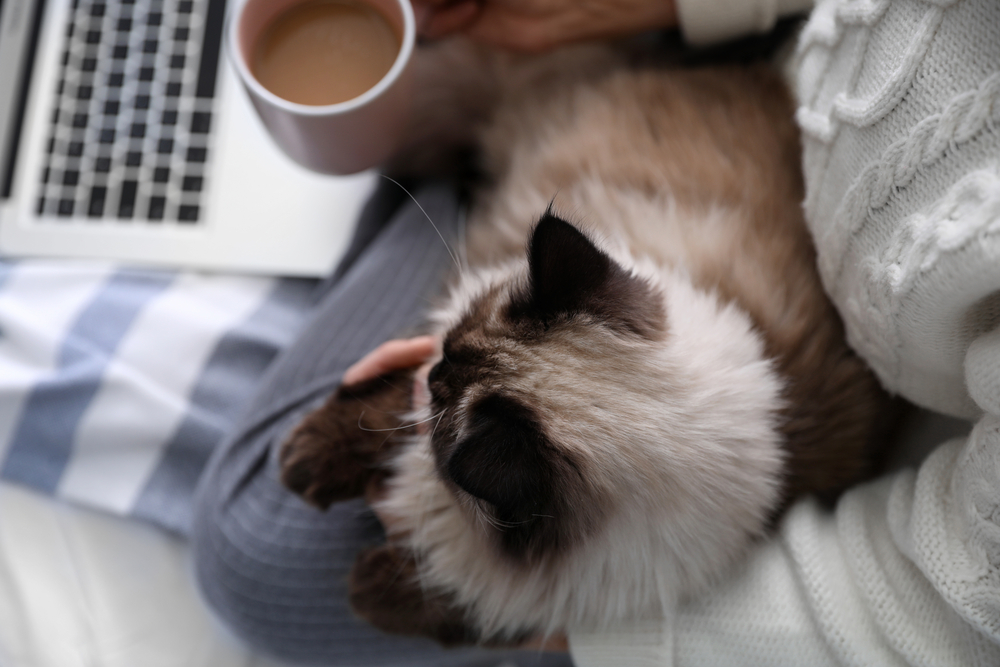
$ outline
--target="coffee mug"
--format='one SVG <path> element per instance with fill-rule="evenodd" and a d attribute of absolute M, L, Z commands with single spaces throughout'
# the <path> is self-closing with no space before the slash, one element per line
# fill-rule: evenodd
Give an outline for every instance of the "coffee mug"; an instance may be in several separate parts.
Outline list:
<path fill-rule="evenodd" d="M 349 0 L 379 12 L 399 38 L 399 50 L 387 73 L 371 87 L 351 99 L 323 105 L 297 103 L 281 97 L 264 86 L 254 74 L 252 65 L 260 40 L 268 38 L 268 31 L 292 11 L 317 0 L 246 0 L 231 17 L 227 32 L 227 41 L 230 58 L 257 112 L 273 139 L 288 156 L 306 168 L 325 174 L 344 175 L 356 173 L 383 163 L 397 146 L 406 123 L 412 91 L 412 78 L 409 63 L 415 41 L 415 19 L 409 0 Z"/>

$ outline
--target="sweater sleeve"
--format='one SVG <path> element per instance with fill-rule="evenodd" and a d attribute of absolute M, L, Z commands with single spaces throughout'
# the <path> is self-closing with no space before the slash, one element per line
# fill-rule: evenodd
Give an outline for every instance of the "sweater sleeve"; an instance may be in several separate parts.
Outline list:
<path fill-rule="evenodd" d="M 1000 418 L 987 414 L 966 439 L 955 439 L 938 447 L 917 472 L 905 471 L 848 492 L 832 514 L 810 501 L 801 502 L 787 514 L 775 539 L 759 548 L 742 570 L 704 599 L 682 606 L 670 620 L 599 635 L 574 635 L 569 640 L 577 667 L 700 666 L 744 664 L 765 665 L 1000 665 L 1000 524 Z M 992 353 L 1000 360 L 1000 337 Z"/>
<path fill-rule="evenodd" d="M 679 23 L 685 38 L 690 43 L 696 45 L 706 45 L 755 33 L 764 33 L 771 29 L 779 18 L 797 13 L 804 13 L 811 8 L 814 0 L 676 0 Z"/>

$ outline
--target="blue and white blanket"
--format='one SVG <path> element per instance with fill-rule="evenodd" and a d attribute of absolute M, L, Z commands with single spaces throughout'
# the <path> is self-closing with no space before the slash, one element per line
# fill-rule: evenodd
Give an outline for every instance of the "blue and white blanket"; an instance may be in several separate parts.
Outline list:
<path fill-rule="evenodd" d="M 0 262 L 0 479 L 21 483 L 57 497 L 120 514 L 141 517 L 182 533 L 189 528 L 193 488 L 208 456 L 233 425 L 272 358 L 293 340 L 311 309 L 316 280 L 183 273 L 53 261 Z"/>

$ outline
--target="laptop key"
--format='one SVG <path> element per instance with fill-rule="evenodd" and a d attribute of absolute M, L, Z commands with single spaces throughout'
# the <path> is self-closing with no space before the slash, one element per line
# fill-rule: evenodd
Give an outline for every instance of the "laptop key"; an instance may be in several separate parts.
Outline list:
<path fill-rule="evenodd" d="M 121 220 L 133 217 L 138 182 L 134 180 L 127 180 L 122 183 L 122 188 L 118 211 L 118 216 Z"/>
<path fill-rule="evenodd" d="M 149 202 L 147 218 L 152 221 L 160 221 L 164 219 L 166 204 L 166 198 L 163 196 L 151 196 Z"/>
<path fill-rule="evenodd" d="M 186 161 L 190 163 L 205 163 L 207 156 L 207 149 L 202 147 L 189 147 L 186 156 Z"/>
<path fill-rule="evenodd" d="M 192 114 L 192 119 L 190 129 L 191 133 L 196 134 L 206 134 L 210 131 L 211 121 L 211 114 L 207 112 L 196 112 Z"/>
<path fill-rule="evenodd" d="M 178 210 L 178 220 L 183 223 L 192 223 L 197 222 L 199 215 L 199 206 L 195 205 L 181 205 Z"/>
<path fill-rule="evenodd" d="M 103 213 L 107 191 L 107 188 L 103 186 L 96 186 L 91 189 L 87 215 L 93 218 L 100 217 Z"/>

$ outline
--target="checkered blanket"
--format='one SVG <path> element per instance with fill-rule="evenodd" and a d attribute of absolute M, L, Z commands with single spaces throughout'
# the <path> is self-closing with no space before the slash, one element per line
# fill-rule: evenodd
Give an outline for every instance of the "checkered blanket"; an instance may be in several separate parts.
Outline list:
<path fill-rule="evenodd" d="M 186 532 L 190 521 L 192 491 L 207 458 L 231 427 L 272 358 L 293 339 L 311 308 L 316 281 L 181 273 L 62 262 L 0 262 L 0 479 L 24 484 L 57 497 L 113 512 L 147 519 L 178 532 Z"/>

